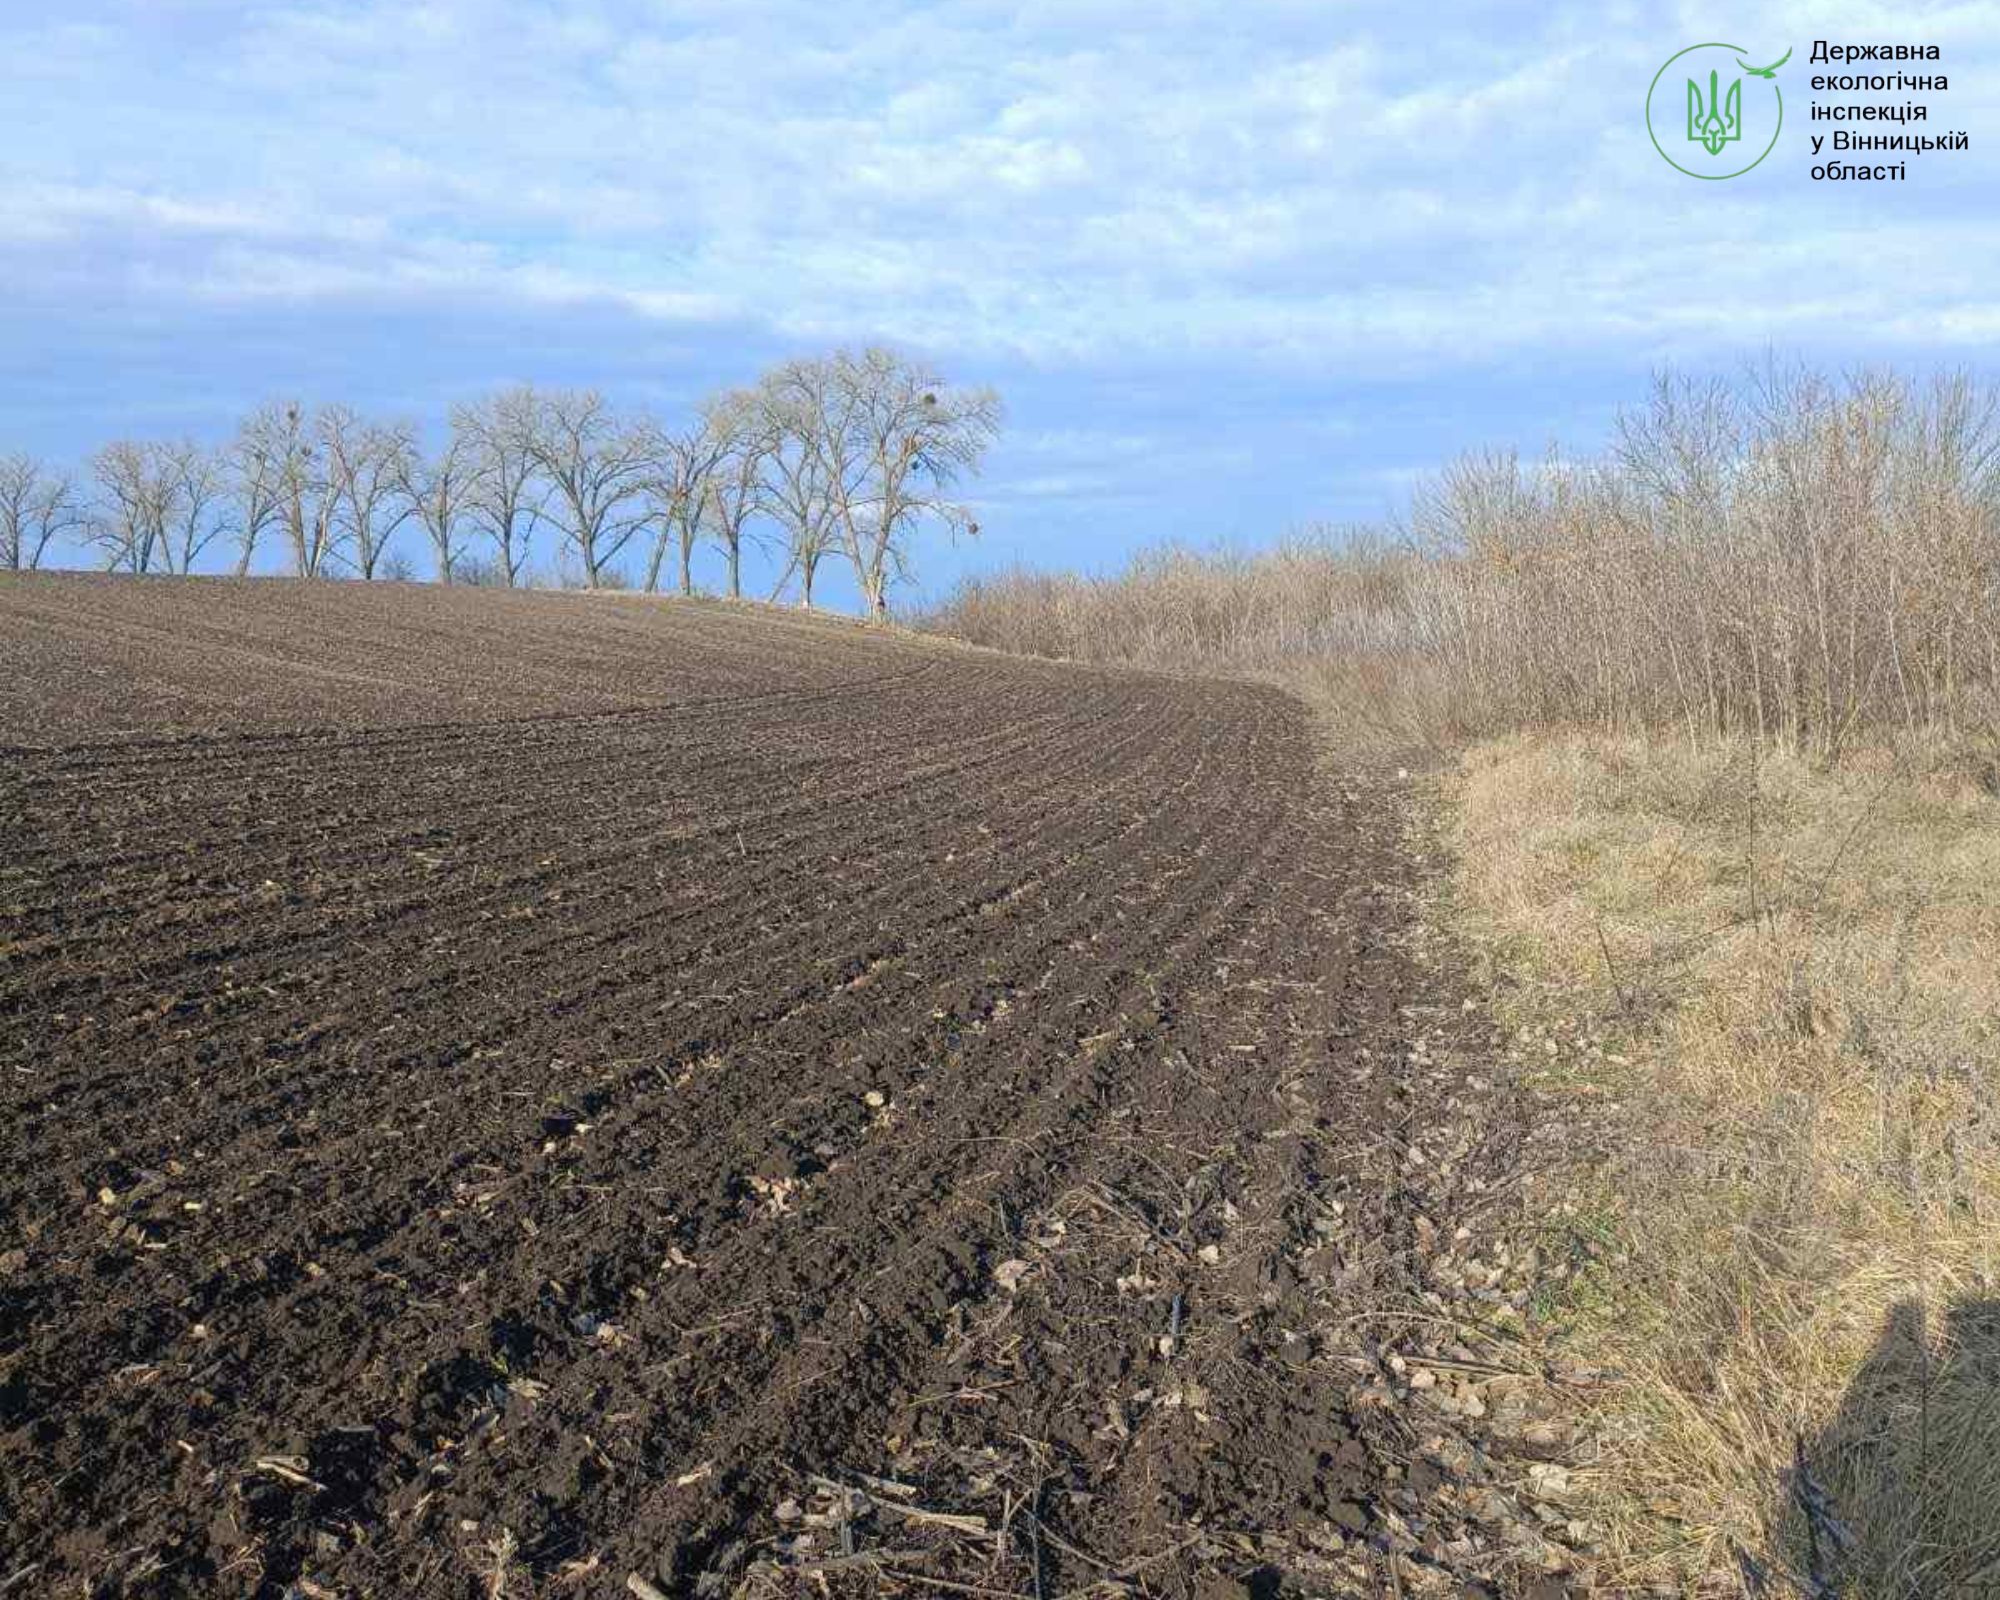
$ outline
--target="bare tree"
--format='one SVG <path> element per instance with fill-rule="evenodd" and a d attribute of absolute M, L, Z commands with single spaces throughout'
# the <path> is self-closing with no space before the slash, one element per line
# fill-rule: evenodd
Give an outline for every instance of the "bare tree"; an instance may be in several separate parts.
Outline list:
<path fill-rule="evenodd" d="M 826 555 L 839 545 L 839 502 L 850 490 L 852 435 L 844 409 L 850 397 L 834 381 L 830 362 L 800 358 L 783 364 L 759 380 L 755 403 L 766 442 L 759 507 L 777 523 L 787 543 L 787 564 L 772 592 L 774 600 L 797 575 L 802 606 L 811 610 L 817 572 Z"/>
<path fill-rule="evenodd" d="M 13 570 L 36 569 L 51 543 L 82 528 L 85 520 L 72 478 L 46 470 L 38 460 L 24 453 L 0 458 L 0 567 Z"/>
<path fill-rule="evenodd" d="M 646 477 L 645 493 L 654 513 L 655 531 L 646 572 L 645 591 L 657 592 L 660 571 L 669 545 L 677 542 L 679 591 L 684 597 L 693 595 L 693 553 L 702 532 L 703 507 L 709 493 L 710 480 L 724 453 L 725 442 L 709 428 L 705 417 L 683 431 L 654 429 L 651 446 L 652 466 Z"/>
<path fill-rule="evenodd" d="M 455 439 L 464 443 L 466 474 L 460 500 L 469 523 L 494 546 L 496 572 L 505 586 L 515 587 L 527 562 L 533 526 L 543 513 L 545 496 L 537 492 L 534 428 L 539 399 L 529 387 L 512 388 L 477 404 L 455 408 L 451 421 Z"/>
<path fill-rule="evenodd" d="M 342 555 L 364 581 L 375 578 L 392 536 L 414 509 L 399 493 L 405 461 L 414 447 L 406 429 L 369 423 L 344 407 L 331 407 L 320 413 L 319 428 L 327 464 L 328 498 L 334 503 Z"/>
<path fill-rule="evenodd" d="M 869 615 L 885 615 L 889 582 L 908 575 L 913 543 L 922 527 L 935 522 L 952 532 L 978 532 L 971 512 L 948 495 L 962 477 L 976 472 L 1000 425 L 999 397 L 989 388 L 950 389 L 933 370 L 884 349 L 872 348 L 853 355 L 844 351 L 831 359 L 830 385 L 840 400 L 827 411 L 827 425 L 847 428 L 848 439 L 826 445 L 843 469 L 831 475 L 840 535 Z"/>
<path fill-rule="evenodd" d="M 193 441 L 184 441 L 164 448 L 167 467 L 174 481 L 175 493 L 169 525 L 168 566 L 184 575 L 192 572 L 197 559 L 226 529 L 222 513 L 229 488 L 224 467 L 216 453 Z"/>
<path fill-rule="evenodd" d="M 762 420 L 753 391 L 733 390 L 711 400 L 704 408 L 703 424 L 717 442 L 718 456 L 709 475 L 699 511 L 700 525 L 724 555 L 727 571 L 727 591 L 731 599 L 741 598 L 741 559 L 752 519 L 759 509 L 762 479 L 773 436 Z"/>
<path fill-rule="evenodd" d="M 275 505 L 274 519 L 285 534 L 297 577 L 324 576 L 336 552 L 338 498 L 320 438 L 324 425 L 309 418 L 295 401 L 265 407 L 246 426 L 246 439 L 238 442 L 239 494 L 244 493 L 246 448 L 260 475 L 256 481 Z M 252 535 L 245 532 L 239 567 L 247 563 Z"/>
<path fill-rule="evenodd" d="M 273 403 L 260 409 L 244 421 L 224 456 L 229 494 L 234 502 L 237 555 L 233 571 L 240 577 L 248 573 L 260 540 L 274 526 L 284 521 L 286 487 L 290 450 L 301 445 L 295 420 L 297 408 Z"/>
<path fill-rule="evenodd" d="M 116 441 L 100 450 L 92 461 L 92 471 L 103 493 L 103 504 L 96 521 L 95 542 L 105 551 L 107 568 L 142 575 L 163 567 L 171 571 L 170 527 L 176 515 L 179 485 L 168 449 L 152 442 Z"/>
<path fill-rule="evenodd" d="M 451 585 L 461 554 L 460 540 L 466 497 L 472 475 L 473 444 L 465 434 L 455 429 L 435 458 L 413 446 L 402 453 L 397 468 L 396 487 L 423 528 L 432 545 L 437 582 Z"/>
<path fill-rule="evenodd" d="M 563 391 L 542 397 L 535 408 L 530 448 L 535 465 L 551 486 L 560 531 L 577 553 L 588 588 L 600 588 L 608 566 L 647 522 L 647 514 L 640 500 L 647 483 L 650 456 L 647 431 L 619 418 L 597 391 Z"/>
<path fill-rule="evenodd" d="M 304 578 L 350 570 L 365 580 L 410 568 L 391 549 L 402 523 L 415 519 L 430 540 L 437 581 L 522 582 L 535 524 L 552 521 L 590 588 L 623 583 L 617 559 L 650 532 L 643 582 L 657 592 L 673 552 L 681 594 L 693 593 L 696 550 L 710 544 L 725 558 L 729 596 L 742 596 L 744 550 L 783 538 L 785 561 L 771 598 L 792 591 L 811 609 L 826 556 L 839 552 L 852 567 L 865 605 L 881 614 L 890 585 L 906 573 L 919 530 L 929 524 L 976 532 L 969 510 L 949 497 L 956 482 L 976 471 L 999 426 L 999 402 L 990 390 L 948 390 L 929 369 L 882 349 L 787 361 L 750 387 L 712 395 L 679 431 L 617 411 L 595 390 L 540 392 L 522 385 L 454 409 L 442 450 L 425 455 L 411 426 L 376 423 L 345 407 L 272 402 L 248 416 L 226 447 L 116 441 L 91 461 L 103 504 L 86 511 L 73 485 L 24 455 L 0 459 L 0 567 L 34 566 L 54 541 L 79 528 L 122 570 L 189 572 L 218 541 L 232 542 L 234 572 L 247 575 L 274 534 L 286 545 L 291 570 Z M 494 560 L 473 560 L 471 540 L 491 543 Z"/>

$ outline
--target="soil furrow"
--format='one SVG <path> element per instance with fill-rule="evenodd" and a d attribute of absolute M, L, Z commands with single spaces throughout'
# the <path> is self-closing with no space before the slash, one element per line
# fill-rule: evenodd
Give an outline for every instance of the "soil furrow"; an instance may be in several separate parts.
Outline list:
<path fill-rule="evenodd" d="M 855 1472 L 903 1478 L 940 1509 L 1018 1490 L 1049 1537 L 1030 1572 L 1013 1546 L 966 1564 L 936 1540 L 916 1557 L 940 1581 L 1067 1591 L 1185 1544 L 1189 1527 L 1291 1528 L 1367 1493 L 1371 1459 L 1350 1449 L 1349 1370 L 1324 1358 L 1300 1309 L 1296 1267 L 1380 1110 L 1355 1052 L 1393 1037 L 1402 992 L 1381 948 L 1382 833 L 1328 793 L 1303 708 L 1272 689 L 1023 663 L 749 607 L 305 584 L 151 584 L 0 582 L 0 803 L 12 849 L 0 876 L 0 1566 L 55 1596 L 619 1594 L 633 1571 L 672 1594 L 811 1580 L 793 1502 Z"/>

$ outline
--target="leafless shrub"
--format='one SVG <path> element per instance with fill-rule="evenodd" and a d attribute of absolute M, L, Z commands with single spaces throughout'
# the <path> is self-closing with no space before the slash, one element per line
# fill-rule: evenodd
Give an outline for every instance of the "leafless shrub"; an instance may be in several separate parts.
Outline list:
<path fill-rule="evenodd" d="M 514 586 L 498 560 L 482 555 L 463 553 L 454 560 L 452 582 L 462 586 L 496 588 Z"/>
<path fill-rule="evenodd" d="M 1697 742 L 1740 734 L 1832 759 L 1862 734 L 1935 729 L 1956 736 L 1993 724 L 2000 656 L 2000 438 L 1992 397 L 1957 377 L 1924 384 L 1873 374 L 1835 382 L 1806 373 L 1765 371 L 1735 386 L 1661 379 L 1647 404 L 1623 418 L 1615 450 L 1598 462 L 1474 455 L 1449 467 L 1418 492 L 1404 527 L 1378 534 L 1314 533 L 1258 556 L 1172 547 L 1149 552 L 1110 580 L 1016 574 L 967 581 L 931 618 L 931 626 L 1001 648 L 1192 669 L 1306 672 L 1357 705 L 1442 742 L 1516 729 L 1678 730 Z"/>
<path fill-rule="evenodd" d="M 1407 545 L 1368 530 L 1308 529 L 1258 554 L 1170 545 L 1142 552 L 1122 574 L 1107 578 L 1017 570 L 965 580 L 924 625 L 988 646 L 1067 659 L 1128 662 L 1163 670 L 1201 670 L 1284 678 L 1310 688 L 1316 699 L 1339 708 L 1348 726 L 1400 744 L 1442 739 L 1474 731 L 1476 720 L 1442 653 L 1423 632 L 1417 596 L 1431 580 L 1427 562 Z"/>

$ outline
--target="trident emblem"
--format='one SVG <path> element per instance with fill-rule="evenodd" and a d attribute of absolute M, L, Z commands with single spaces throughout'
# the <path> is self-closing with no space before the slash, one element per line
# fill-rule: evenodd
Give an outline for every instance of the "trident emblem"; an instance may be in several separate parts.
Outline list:
<path fill-rule="evenodd" d="M 1740 140 L 1742 131 L 1741 106 L 1741 79 L 1732 83 L 1725 97 L 1720 90 L 1718 71 L 1711 71 L 1706 107 L 1699 84 L 1692 77 L 1688 81 L 1687 139 L 1704 145 L 1711 156 L 1718 155 L 1726 143 Z"/>

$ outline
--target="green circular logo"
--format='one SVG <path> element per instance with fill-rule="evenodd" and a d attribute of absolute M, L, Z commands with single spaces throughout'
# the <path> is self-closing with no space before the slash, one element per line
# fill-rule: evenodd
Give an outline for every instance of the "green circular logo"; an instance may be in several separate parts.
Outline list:
<path fill-rule="evenodd" d="M 1680 50 L 1661 67 L 1649 88 L 1646 106 L 1647 128 L 1657 151 L 1671 166 L 1692 177 L 1715 181 L 1740 176 L 1760 164 L 1775 146 L 1783 121 L 1783 103 L 1775 72 L 1790 58 L 1790 50 L 1769 66 L 1753 66 L 1738 46 L 1708 42 Z"/>

